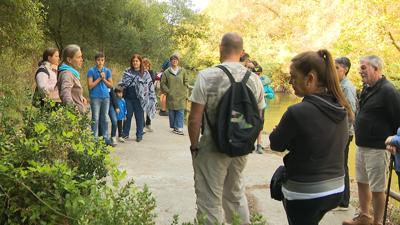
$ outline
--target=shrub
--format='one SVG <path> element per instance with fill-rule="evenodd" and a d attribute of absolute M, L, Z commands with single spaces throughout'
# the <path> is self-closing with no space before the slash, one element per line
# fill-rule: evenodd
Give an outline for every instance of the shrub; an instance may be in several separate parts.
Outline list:
<path fill-rule="evenodd" d="M 23 112 L 19 120 L 9 113 L 16 100 L 12 95 L 3 95 L 0 99 L 0 224 L 135 224 L 153 224 L 152 220 L 157 216 L 151 213 L 155 207 L 155 200 L 145 185 L 141 191 L 133 187 L 134 182 L 130 181 L 124 186 L 120 188 L 120 181 L 127 174 L 118 170 L 117 165 L 110 157 L 109 152 L 111 148 L 106 146 L 103 141 L 97 141 L 92 137 L 87 114 L 81 114 L 71 106 L 64 107 L 54 110 L 54 103 L 49 102 L 45 108 L 35 108 L 27 107 Z"/>

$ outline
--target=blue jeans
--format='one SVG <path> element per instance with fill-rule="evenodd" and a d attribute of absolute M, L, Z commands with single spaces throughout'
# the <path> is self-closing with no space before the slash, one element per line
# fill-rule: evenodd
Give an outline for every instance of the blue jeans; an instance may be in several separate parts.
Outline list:
<path fill-rule="evenodd" d="M 91 105 L 92 115 L 92 120 L 91 127 L 93 132 L 93 136 L 97 138 L 98 132 L 98 128 L 99 122 L 101 125 L 101 133 L 103 136 L 104 140 L 108 140 L 108 123 L 107 118 L 109 109 L 109 105 L 110 103 L 109 98 L 91 98 L 90 105 Z"/>
<path fill-rule="evenodd" d="M 143 137 L 143 130 L 145 121 L 144 120 L 144 112 L 142 107 L 141 107 L 139 99 L 135 98 L 137 99 L 131 100 L 133 99 L 125 99 L 126 103 L 127 111 L 127 119 L 123 124 L 123 130 L 122 135 L 125 136 L 129 136 L 129 131 L 130 133 L 132 118 L 134 112 L 136 123 L 136 137 Z"/>
<path fill-rule="evenodd" d="M 179 109 L 181 110 L 169 110 L 169 114 L 170 128 L 183 128 L 184 122 L 184 109 Z"/>
<path fill-rule="evenodd" d="M 111 124 L 111 137 L 115 137 L 116 136 L 117 126 L 117 115 L 115 109 L 113 105 L 110 105 L 109 110 L 109 115 L 111 122 L 112 126 Z"/>

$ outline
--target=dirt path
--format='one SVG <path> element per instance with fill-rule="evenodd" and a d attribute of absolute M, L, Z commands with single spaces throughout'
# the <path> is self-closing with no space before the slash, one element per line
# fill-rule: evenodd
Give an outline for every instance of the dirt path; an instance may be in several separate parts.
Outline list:
<path fill-rule="evenodd" d="M 196 212 L 195 198 L 192 161 L 189 149 L 190 144 L 186 127 L 184 128 L 185 134 L 182 136 L 173 133 L 169 126 L 168 117 L 162 117 L 158 116 L 152 121 L 155 132 L 147 132 L 140 143 L 135 141 L 135 131 L 131 132 L 130 138 L 124 143 L 119 143 L 112 155 L 120 159 L 119 169 L 126 170 L 128 174 L 127 179 L 134 179 L 138 187 L 142 187 L 146 183 L 149 187 L 150 192 L 157 198 L 157 207 L 155 211 L 159 216 L 156 220 L 156 224 L 171 224 L 174 214 L 178 214 L 180 224 L 183 222 L 193 222 Z M 247 188 L 246 193 L 249 201 L 250 211 L 262 214 L 267 223 L 273 225 L 283 225 L 287 224 L 286 216 L 281 202 L 270 199 L 269 186 L 270 180 L 273 173 L 278 166 L 282 164 L 282 156 L 276 154 L 266 153 L 264 154 L 250 154 L 248 163 L 245 171 L 246 177 L 245 183 Z M 350 207 L 348 211 L 334 212 L 329 212 L 320 223 L 322 225 L 328 225 L 341 224 L 344 219 L 352 218 L 355 212 L 354 208 Z M 270 143 L 266 134 L 263 138 L 263 146 L 267 147 Z M 136 129 L 134 123 L 131 128 Z"/>

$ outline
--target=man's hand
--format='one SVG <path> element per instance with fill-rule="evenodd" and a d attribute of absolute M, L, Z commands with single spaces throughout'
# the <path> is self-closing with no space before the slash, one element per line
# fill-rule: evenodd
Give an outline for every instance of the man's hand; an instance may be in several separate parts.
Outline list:
<path fill-rule="evenodd" d="M 390 143 L 394 136 L 390 136 L 386 139 L 385 143 L 386 145 L 390 145 Z"/>
<path fill-rule="evenodd" d="M 117 112 L 115 113 L 119 114 L 120 113 L 120 109 L 118 108 L 114 110 Z"/>
<path fill-rule="evenodd" d="M 124 118 L 124 121 L 128 120 L 126 119 L 128 118 Z"/>
<path fill-rule="evenodd" d="M 101 80 L 104 80 L 105 78 L 105 73 L 103 72 L 101 72 L 100 77 Z"/>
<path fill-rule="evenodd" d="M 392 145 L 387 145 L 386 148 L 392 155 L 396 155 L 397 151 L 397 147 Z"/>

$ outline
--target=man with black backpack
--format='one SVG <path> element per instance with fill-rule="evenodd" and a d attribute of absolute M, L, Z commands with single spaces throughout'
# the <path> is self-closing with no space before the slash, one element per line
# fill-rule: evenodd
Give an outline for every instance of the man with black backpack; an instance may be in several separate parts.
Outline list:
<path fill-rule="evenodd" d="M 242 37 L 235 33 L 228 33 L 223 36 L 219 49 L 221 65 L 203 70 L 199 73 L 190 99 L 192 103 L 188 126 L 189 135 L 191 143 L 190 149 L 192 154 L 193 161 L 197 209 L 197 216 L 207 213 L 207 225 L 217 221 L 222 222 L 223 218 L 222 207 L 224 210 L 227 222 L 232 223 L 233 212 L 236 210 L 241 217 L 242 225 L 250 222 L 248 205 L 245 193 L 245 188 L 243 180 L 243 173 L 247 160 L 247 154 L 254 150 L 254 143 L 259 133 L 262 128 L 260 114 L 265 105 L 263 93 L 263 86 L 258 76 L 248 70 L 239 63 L 239 59 L 244 53 Z M 199 142 L 200 131 L 202 135 Z"/>

